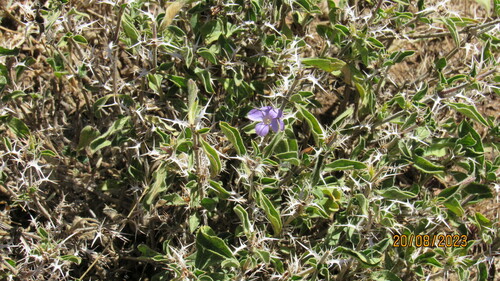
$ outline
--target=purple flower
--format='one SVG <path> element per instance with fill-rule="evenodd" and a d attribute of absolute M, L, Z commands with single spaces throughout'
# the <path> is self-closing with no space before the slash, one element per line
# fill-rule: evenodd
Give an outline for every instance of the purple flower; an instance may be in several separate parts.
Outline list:
<path fill-rule="evenodd" d="M 279 130 L 284 130 L 284 123 L 281 119 L 283 115 L 282 109 L 276 109 L 271 106 L 266 106 L 259 109 L 253 109 L 248 113 L 247 118 L 253 121 L 262 121 L 256 125 L 255 130 L 259 136 L 263 136 L 267 135 L 269 131 L 270 126 L 275 133 Z"/>

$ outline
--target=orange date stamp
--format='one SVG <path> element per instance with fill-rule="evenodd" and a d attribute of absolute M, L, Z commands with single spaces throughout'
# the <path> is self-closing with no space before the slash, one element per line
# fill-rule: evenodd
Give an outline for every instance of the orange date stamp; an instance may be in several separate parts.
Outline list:
<path fill-rule="evenodd" d="M 449 247 L 447 248 L 454 247 L 456 248 L 461 247 L 465 247 L 468 245 L 467 240 L 467 235 L 436 234 L 434 235 L 416 235 L 412 234 L 408 235 L 393 235 L 393 247 Z"/>

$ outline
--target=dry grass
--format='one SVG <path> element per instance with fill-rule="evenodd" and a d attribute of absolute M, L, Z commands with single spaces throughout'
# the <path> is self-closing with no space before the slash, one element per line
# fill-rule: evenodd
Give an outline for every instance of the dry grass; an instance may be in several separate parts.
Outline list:
<path fill-rule="evenodd" d="M 173 174 L 167 186 L 188 204 L 193 199 L 187 186 L 191 176 L 182 178 L 182 168 L 188 166 L 188 156 L 172 152 L 175 142 L 184 136 L 162 122 L 152 122 L 163 118 L 175 120 L 187 101 L 170 79 L 162 84 L 162 93 L 156 93 L 146 74 L 166 73 L 172 69 L 197 77 L 184 63 L 183 54 L 163 50 L 156 30 L 143 30 L 145 41 L 135 42 L 142 47 L 133 49 L 124 42 L 122 16 L 125 10 L 103 1 L 71 1 L 63 8 L 58 20 L 46 16 L 48 3 L 37 9 L 38 0 L 0 2 L 0 47 L 20 50 L 17 56 L 0 56 L 0 63 L 6 66 L 10 80 L 2 94 L 6 101 L 0 105 L 0 115 L 13 117 L 23 121 L 29 129 L 28 137 L 20 137 L 3 122 L 0 131 L 3 142 L 0 146 L 1 163 L 0 172 L 0 270 L 13 273 L 20 280 L 146 280 L 163 269 L 164 263 L 147 258 L 138 251 L 139 244 L 154 245 L 159 251 L 163 242 L 175 237 L 170 247 L 177 249 L 178 260 L 167 260 L 172 264 L 184 262 L 195 250 L 195 236 L 189 226 L 194 214 L 201 213 L 199 221 L 207 221 L 207 213 L 200 205 L 196 207 L 159 200 L 148 209 L 142 206 L 148 190 L 155 182 L 154 171 L 164 163 L 177 163 L 167 172 Z M 480 42 L 477 38 L 470 38 L 452 54 L 456 46 L 452 38 L 447 36 L 414 40 L 398 39 L 383 41 L 390 45 L 387 52 L 405 49 L 417 51 L 413 56 L 391 68 L 387 74 L 387 86 L 381 90 L 381 99 L 400 93 L 413 95 L 417 84 L 423 81 L 429 82 L 431 92 L 439 86 L 435 77 L 430 78 L 435 60 L 449 54 L 446 75 L 464 74 L 469 64 L 481 55 Z M 350 105 L 358 107 L 359 96 L 353 86 L 341 77 L 310 70 L 321 83 L 322 91 L 308 81 L 301 89 L 319 92 L 315 98 L 321 104 L 316 113 L 325 128 Z M 122 116 L 129 117 L 133 126 L 122 129 L 123 135 L 135 135 L 122 142 L 112 137 L 117 144 L 95 152 L 86 144 L 81 146 L 81 131 L 89 125 L 102 135 Z M 305 28 L 298 26 L 294 31 L 311 34 L 305 41 L 308 46 L 301 55 L 305 57 L 318 56 L 324 52 L 331 57 L 342 51 L 336 48 L 327 49 L 324 41 L 315 32 L 315 27 L 325 21 L 325 12 Z M 453 0 L 438 12 L 444 16 L 459 14 L 482 22 L 486 17 L 485 11 L 474 2 Z M 485 93 L 476 90 L 472 95 L 481 114 L 494 117 L 494 122 L 498 123 L 499 96 L 493 92 Z M 480 212 L 490 220 L 499 222 L 498 189 L 494 198 L 468 208 L 467 213 Z M 235 232 L 237 220 L 234 214 L 222 213 L 209 219 L 217 233 Z M 271 76 L 271 68 L 256 68 L 244 73 L 246 80 L 254 80 L 266 85 L 277 79 Z M 242 186 L 233 170 L 234 161 L 227 157 L 224 171 L 219 179 Z M 216 82 L 216 90 L 203 98 L 224 106 L 223 83 Z M 182 30 L 190 30 L 186 7 L 174 23 Z M 164 11 L 164 1 L 149 2 L 147 12 L 156 15 Z M 268 262 L 261 271 L 254 271 L 254 279 L 269 278 L 273 265 Z M 68 33 L 83 36 L 89 43 L 81 44 L 72 39 L 62 42 L 62 37 Z M 326 220 L 310 233 L 311 237 L 324 235 L 323 230 L 333 220 Z M 169 132 L 170 143 L 162 139 L 161 151 L 156 130 Z M 169 25 L 177 11 L 170 5 L 172 15 L 159 24 L 159 30 Z M 341 150 L 342 146 L 351 145 L 350 141 L 338 144 L 337 156 L 353 150 L 354 146 Z M 298 240 L 282 242 L 300 249 L 297 256 L 305 252 Z M 313 142 L 310 135 L 300 142 L 301 149 L 311 146 Z M 216 17 L 215 11 L 200 13 L 203 20 Z M 144 181 L 132 181 L 134 172 L 143 173 Z M 206 59 L 199 58 L 198 63 L 215 72 Z M 6 94 L 21 93 L 27 94 L 7 101 Z M 30 64 L 20 76 L 15 71 L 25 64 Z M 51 64 L 66 65 L 60 74 Z M 274 66 L 276 77 L 288 74 Z M 293 262 L 289 259 L 284 266 L 292 273 Z M 222 133 L 214 134 L 206 140 L 222 139 Z M 492 150 L 486 157 L 491 160 L 499 156 Z M 236 55 L 244 58 L 253 51 L 249 45 L 245 54 Z M 367 73 L 378 67 L 375 63 L 367 67 Z M 141 171 L 130 171 L 138 161 Z M 421 29 L 419 33 L 447 31 Z M 291 11 L 285 21 L 292 27 Z M 449 109 L 443 109 L 442 114 L 453 117 Z M 182 279 L 191 274 L 185 266 Z M 208 182 L 210 172 L 207 167 L 204 181 Z M 86 15 L 68 13 L 72 8 Z M 412 169 L 400 177 L 412 177 Z M 127 105 L 127 98 L 135 100 L 133 106 Z M 228 68 L 240 66 L 227 61 Z M 221 143 L 216 148 L 221 152 L 225 146 Z M 489 131 L 477 129 L 485 137 Z M 99 108 L 98 100 L 107 98 Z M 164 62 L 166 71 L 158 68 Z M 268 246 L 264 238 L 259 244 Z M 255 211 L 264 217 L 264 211 Z M 244 197 L 245 204 L 252 200 Z"/>

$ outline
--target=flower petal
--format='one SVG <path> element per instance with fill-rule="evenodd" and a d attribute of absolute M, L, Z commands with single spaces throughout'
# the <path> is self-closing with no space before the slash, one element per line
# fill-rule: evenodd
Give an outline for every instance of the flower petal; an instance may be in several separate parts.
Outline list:
<path fill-rule="evenodd" d="M 256 133 L 260 136 L 264 136 L 268 134 L 269 130 L 269 125 L 267 125 L 263 123 L 258 123 L 255 128 Z"/>
<path fill-rule="evenodd" d="M 279 121 L 282 121 L 278 119 L 272 119 L 271 123 L 271 127 L 274 132 L 279 132 L 277 131 L 281 128 L 280 125 Z"/>
<path fill-rule="evenodd" d="M 276 109 L 277 113 L 277 118 L 282 118 L 283 116 L 283 111 L 280 109 Z"/>
<path fill-rule="evenodd" d="M 266 115 L 268 118 L 274 119 L 277 118 L 281 118 L 282 116 L 282 110 L 273 108 L 271 110 L 270 109 Z"/>
<path fill-rule="evenodd" d="M 273 109 L 273 107 L 271 106 L 263 106 L 265 107 L 261 107 L 260 110 L 266 113 Z"/>
<path fill-rule="evenodd" d="M 259 109 L 253 109 L 247 114 L 247 118 L 253 121 L 262 121 L 264 116 L 263 112 Z"/>

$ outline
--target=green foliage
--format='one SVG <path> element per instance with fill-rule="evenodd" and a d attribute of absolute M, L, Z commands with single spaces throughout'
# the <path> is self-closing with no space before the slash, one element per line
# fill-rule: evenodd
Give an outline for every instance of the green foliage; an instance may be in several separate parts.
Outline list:
<path fill-rule="evenodd" d="M 418 280 L 442 278 L 491 280 L 498 276 L 489 262 L 500 242 L 497 216 L 500 126 L 497 115 L 500 77 L 498 73 L 498 29 L 499 1 L 472 1 L 473 17 L 462 6 L 448 7 L 433 1 L 339 1 L 335 0 L 245 1 L 128 1 L 79 4 L 75 1 L 52 0 L 20 5 L 10 0 L 0 12 L 0 97 L 2 101 L 0 117 L 0 210 L 0 242 L 7 250 L 2 254 L 0 279 L 53 280 L 343 280 Z M 280 114 L 254 121 L 248 119 L 249 111 L 269 106 Z M 264 125 L 270 127 L 267 136 L 256 135 Z"/>
<path fill-rule="evenodd" d="M 197 251 L 195 265 L 197 268 L 204 269 L 208 266 L 213 265 L 226 265 L 230 266 L 233 263 L 238 264 L 237 261 L 234 261 L 234 255 L 223 240 L 215 235 L 215 233 L 210 227 L 206 226 L 202 226 L 199 230 L 196 236 L 196 243 Z"/>
<path fill-rule="evenodd" d="M 220 122 L 219 125 L 221 129 L 223 132 L 233 145 L 239 155 L 245 155 L 247 151 L 245 147 L 241 136 L 237 129 L 229 125 L 228 123 L 224 122 Z"/>

